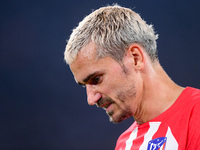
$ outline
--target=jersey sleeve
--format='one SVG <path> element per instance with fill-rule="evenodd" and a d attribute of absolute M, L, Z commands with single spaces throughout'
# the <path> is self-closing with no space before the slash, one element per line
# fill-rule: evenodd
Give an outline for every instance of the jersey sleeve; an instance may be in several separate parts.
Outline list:
<path fill-rule="evenodd" d="M 199 102 L 198 102 L 195 104 L 191 113 L 188 132 L 187 146 L 186 150 L 195 150 L 200 149 L 200 126 L 199 128 L 200 124 L 200 100 L 199 98 Z"/>

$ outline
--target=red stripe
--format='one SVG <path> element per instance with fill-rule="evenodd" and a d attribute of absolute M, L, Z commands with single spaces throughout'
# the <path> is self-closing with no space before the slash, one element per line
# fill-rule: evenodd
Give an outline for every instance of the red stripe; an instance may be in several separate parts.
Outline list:
<path fill-rule="evenodd" d="M 133 142 L 133 144 L 131 150 L 139 150 L 140 147 L 144 141 L 144 136 L 148 131 L 150 127 L 149 123 L 148 123 L 138 126 L 138 130 L 137 137 Z"/>
<path fill-rule="evenodd" d="M 164 125 L 160 125 L 156 133 L 153 135 L 152 139 L 155 139 L 161 137 L 165 137 L 167 132 L 168 127 Z"/>
<path fill-rule="evenodd" d="M 117 143 L 115 149 L 116 150 L 118 150 L 121 149 L 119 150 L 123 149 L 124 150 L 126 146 L 126 141 L 129 139 L 130 135 L 137 126 L 136 122 L 135 122 L 125 131 L 127 132 L 125 132 L 121 135 L 117 141 Z"/>

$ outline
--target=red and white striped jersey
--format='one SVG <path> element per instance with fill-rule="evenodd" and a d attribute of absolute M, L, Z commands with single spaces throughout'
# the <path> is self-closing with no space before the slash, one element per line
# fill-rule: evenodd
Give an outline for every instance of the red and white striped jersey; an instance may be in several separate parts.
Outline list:
<path fill-rule="evenodd" d="M 139 125 L 135 122 L 120 136 L 118 140 L 116 145 L 115 150 L 200 150 L 200 127 L 199 129 L 200 121 L 200 90 L 190 87 L 186 87 L 174 104 L 170 108 L 160 115 L 154 119 L 149 122 Z"/>

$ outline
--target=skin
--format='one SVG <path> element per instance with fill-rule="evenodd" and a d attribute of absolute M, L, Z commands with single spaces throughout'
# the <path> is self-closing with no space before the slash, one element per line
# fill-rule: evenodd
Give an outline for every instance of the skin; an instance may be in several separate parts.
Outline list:
<path fill-rule="evenodd" d="M 96 105 L 105 109 L 110 118 L 111 122 L 117 123 L 129 117 L 133 116 L 138 124 L 142 124 L 151 120 L 159 115 L 169 108 L 173 104 L 180 94 L 184 88 L 177 85 L 171 80 L 165 72 L 160 65 L 158 61 L 152 63 L 145 51 L 143 47 L 135 43 L 130 45 L 121 63 L 117 62 L 112 57 L 108 57 L 97 59 L 95 53 L 96 55 L 96 47 L 94 43 L 90 42 L 89 44 L 82 48 L 79 52 L 75 61 L 70 64 L 71 70 L 77 83 L 86 87 L 88 105 Z"/>

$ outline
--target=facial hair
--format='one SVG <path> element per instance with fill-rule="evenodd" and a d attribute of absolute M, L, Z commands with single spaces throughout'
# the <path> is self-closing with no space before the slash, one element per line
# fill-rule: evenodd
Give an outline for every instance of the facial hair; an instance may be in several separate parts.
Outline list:
<path fill-rule="evenodd" d="M 109 117 L 110 122 L 112 122 L 116 124 L 121 122 L 126 119 L 132 116 L 132 115 L 131 111 L 127 110 L 122 110 L 124 111 L 121 111 L 120 115 L 118 115 L 114 118 L 113 116 L 112 118 L 113 112 L 109 112 L 107 113 Z"/>
<path fill-rule="evenodd" d="M 128 118 L 132 116 L 133 116 L 133 112 L 131 110 L 131 106 L 124 105 L 128 101 L 132 101 L 134 100 L 136 96 L 136 92 L 135 85 L 133 82 L 132 85 L 127 86 L 125 85 L 116 92 L 116 98 L 120 103 L 120 104 L 108 97 L 101 98 L 97 103 L 97 106 L 100 107 L 105 104 L 108 103 L 115 105 L 115 108 L 117 108 L 117 112 L 114 112 L 114 110 L 107 112 L 108 117 L 109 115 L 109 120 L 114 123 L 119 123 Z M 122 72 L 128 77 L 130 74 L 129 70 L 122 64 Z M 121 103 L 124 106 L 120 106 Z"/>
<path fill-rule="evenodd" d="M 119 108 L 118 113 L 115 117 L 112 117 L 112 114 L 108 115 L 110 116 L 110 121 L 114 123 L 119 123 L 128 118 L 132 116 L 133 116 L 133 114 L 131 110 L 130 106 L 123 105 L 125 106 L 123 108 L 119 106 L 117 107 Z M 131 87 L 127 90 L 126 91 L 122 91 L 118 92 L 117 99 L 123 103 L 123 104 L 127 102 L 126 101 L 130 100 L 131 98 L 133 101 L 136 95 L 135 87 L 133 86 Z"/>
<path fill-rule="evenodd" d="M 127 106 L 127 107 L 120 106 L 118 103 L 109 97 L 104 97 L 102 98 L 98 101 L 96 105 L 99 107 L 101 107 L 105 105 L 105 104 L 109 104 L 109 105 L 111 104 L 116 106 L 113 107 L 117 108 L 117 113 L 115 108 L 115 110 L 112 110 L 108 112 L 106 112 L 109 117 L 109 120 L 114 123 L 119 123 L 128 118 L 132 116 L 132 112 L 130 108 L 130 107 Z M 135 88 L 133 87 L 128 90 L 123 92 L 123 91 L 118 92 L 116 99 L 122 103 L 119 104 L 123 103 L 122 104 L 131 97 L 132 100 L 134 98 L 136 94 L 135 92 Z M 131 93 L 133 94 L 130 94 Z"/>

